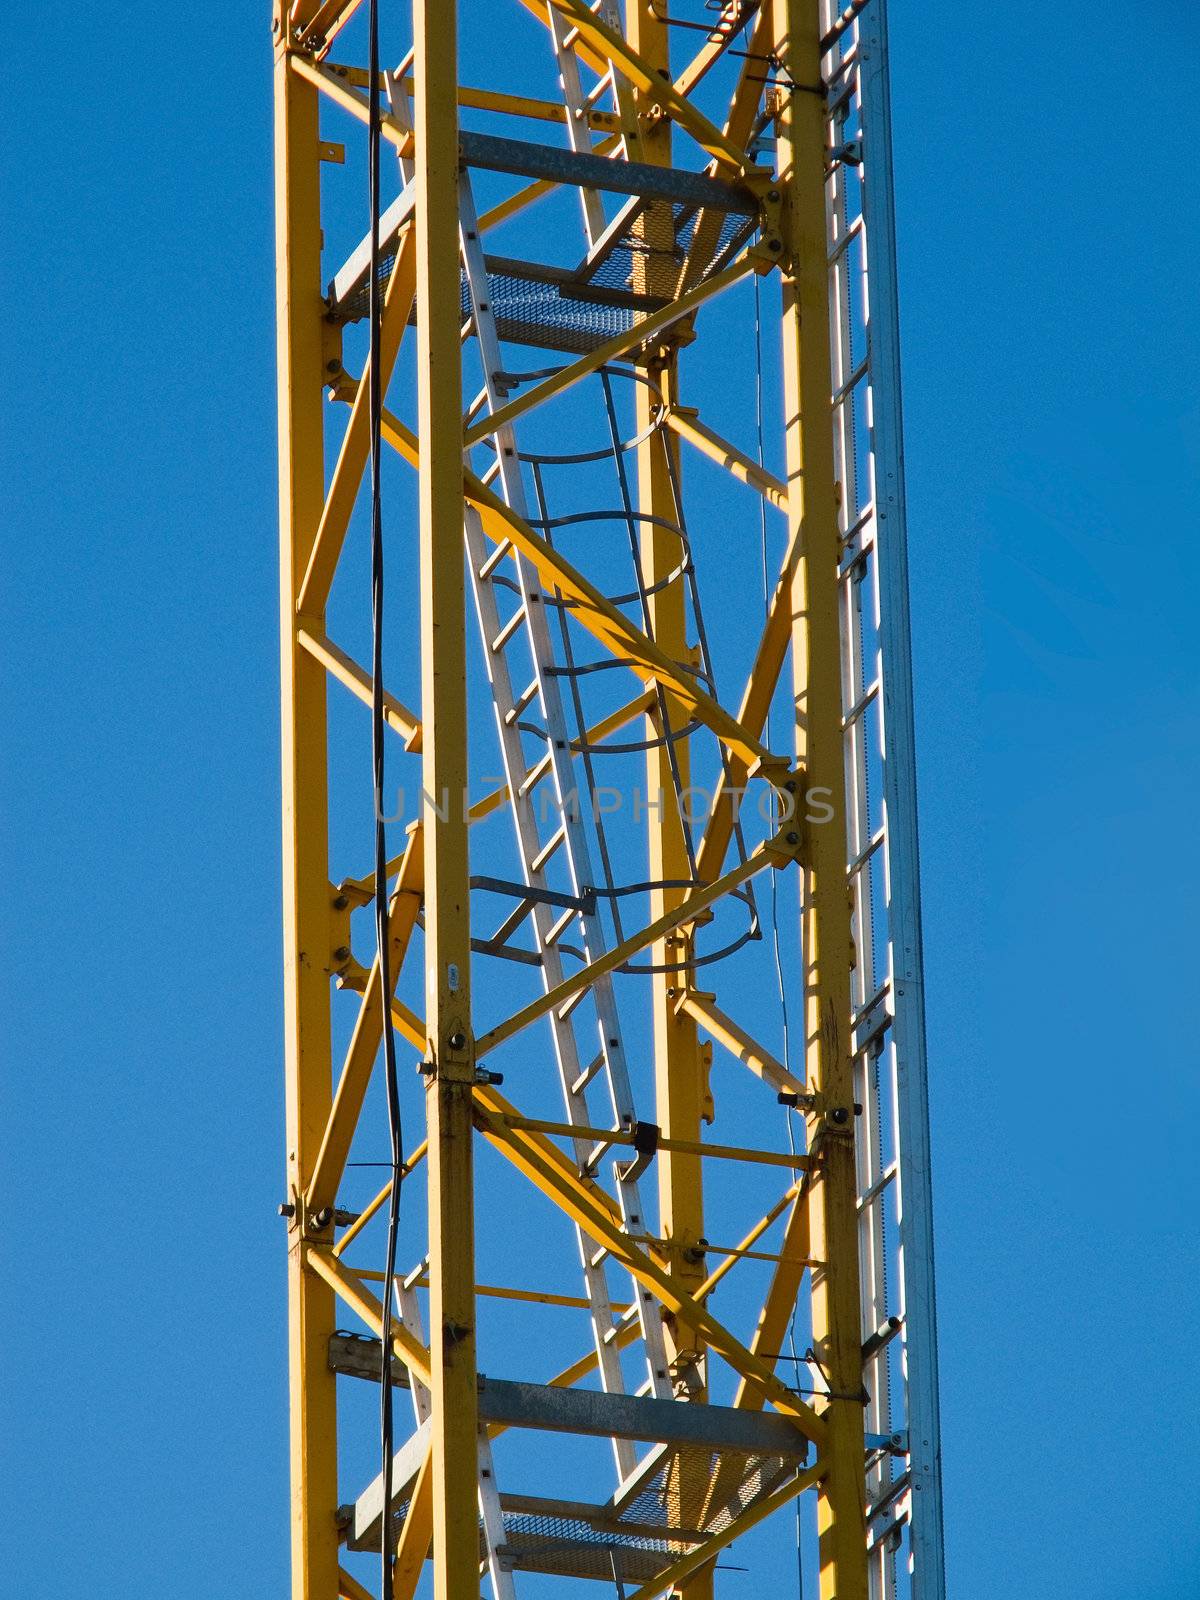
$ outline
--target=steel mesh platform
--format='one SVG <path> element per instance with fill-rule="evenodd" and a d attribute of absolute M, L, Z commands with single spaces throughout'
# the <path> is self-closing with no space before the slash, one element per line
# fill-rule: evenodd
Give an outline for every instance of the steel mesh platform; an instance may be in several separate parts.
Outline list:
<path fill-rule="evenodd" d="M 622 1504 L 592 1505 L 501 1495 L 505 1539 L 497 1553 L 504 1568 L 563 1577 L 625 1583 L 644 1583 L 656 1577 L 697 1544 L 727 1528 L 736 1517 L 785 1483 L 798 1469 L 796 1457 L 690 1445 L 654 1450 L 644 1464 L 652 1469 Z M 408 1510 L 407 1500 L 397 1505 L 392 1518 L 392 1539 L 398 1541 Z M 480 1523 L 480 1561 L 487 1560 L 487 1546 Z M 354 1548 L 378 1547 L 378 1530 L 373 1541 L 353 1544 Z"/>
<path fill-rule="evenodd" d="M 686 1445 L 665 1452 L 656 1471 L 621 1509 L 602 1507 L 586 1519 L 570 1515 L 504 1513 L 506 1542 L 498 1554 L 510 1569 L 602 1581 L 638 1583 L 649 1581 L 703 1540 L 725 1530 L 738 1515 L 778 1487 L 796 1470 L 796 1461 L 779 1455 L 760 1455 Z"/>
<path fill-rule="evenodd" d="M 675 299 L 701 213 L 695 205 L 658 201 L 652 222 L 641 212 L 632 215 L 598 259 L 574 269 L 494 257 L 486 258 L 490 295 L 500 339 L 575 354 L 588 354 L 611 338 L 632 330 L 637 319 Z M 700 284 L 726 264 L 754 230 L 755 220 L 734 212 L 723 215 L 711 259 L 695 281 Z M 367 316 L 369 284 L 364 279 L 344 300 L 331 300 L 330 310 L 339 322 L 351 323 Z M 385 286 L 395 260 L 394 244 L 381 253 L 379 282 Z M 460 303 L 464 322 L 471 312 L 466 276 L 460 275 Z"/>

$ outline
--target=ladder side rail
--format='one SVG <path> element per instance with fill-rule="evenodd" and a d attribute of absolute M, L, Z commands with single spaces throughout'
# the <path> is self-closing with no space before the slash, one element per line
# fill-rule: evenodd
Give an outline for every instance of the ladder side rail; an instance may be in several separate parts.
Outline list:
<path fill-rule="evenodd" d="M 565 14 L 550 4 L 547 8 L 549 26 L 559 71 L 565 112 L 568 142 L 574 152 L 592 155 L 594 151 L 585 98 L 582 87 L 578 57 L 568 40 L 570 26 Z M 584 228 L 589 249 L 593 248 L 605 230 L 606 220 L 601 196 L 596 189 L 581 188 L 579 192 L 582 207 Z"/>
<path fill-rule="evenodd" d="M 852 200 L 853 168 L 843 159 L 831 162 L 827 194 L 831 321 L 831 365 L 835 459 L 841 490 L 839 521 L 847 545 L 841 589 L 842 688 L 846 727 L 846 765 L 849 883 L 856 960 L 851 979 L 855 1014 L 862 1014 L 875 996 L 876 932 L 872 892 L 879 867 L 877 853 L 871 850 L 872 826 L 868 741 L 870 706 L 863 614 L 864 591 L 870 592 L 873 545 L 870 509 L 863 497 L 856 444 L 866 385 L 855 381 L 854 280 L 860 249 Z M 864 1340 L 885 1324 L 890 1314 L 884 1194 L 878 1187 L 884 1164 L 882 1114 L 876 1042 L 868 1039 L 854 1056 L 855 1099 L 862 1108 L 856 1145 L 856 1168 L 859 1198 L 860 1300 Z M 877 1435 L 892 1432 L 889 1359 L 885 1346 L 865 1367 L 867 1429 Z M 857 100 L 857 66 L 844 67 L 835 49 L 833 71 L 838 74 L 839 96 L 829 120 L 830 150 L 843 148 Z M 876 1540 L 869 1551 L 868 1570 L 869 1600 L 895 1600 L 896 1558 L 892 1540 Z M 869 1463 L 866 1475 L 867 1505 L 886 1503 L 893 1470 L 891 1458 L 881 1453 Z M 847 537 L 852 526 L 859 530 L 854 544 Z"/>
<path fill-rule="evenodd" d="M 846 762 L 848 853 L 850 862 L 851 924 L 856 956 L 851 985 L 855 1014 L 863 1012 L 873 997 L 875 956 L 871 893 L 874 858 L 869 851 L 871 825 L 867 743 L 868 708 L 863 703 L 866 681 L 861 607 L 865 564 L 869 561 L 869 541 L 863 541 L 861 553 L 849 549 L 841 584 L 842 696 L 846 722 Z M 844 162 L 834 161 L 828 178 L 827 199 L 831 317 L 831 366 L 835 463 L 841 490 L 839 521 L 844 538 L 860 520 L 860 490 L 856 443 L 856 408 L 861 402 L 861 388 L 850 381 L 855 370 L 852 323 L 853 240 L 846 242 L 853 225 L 848 198 L 849 170 Z M 875 1188 L 882 1169 L 880 1112 L 873 1058 L 869 1049 L 856 1051 L 854 1063 L 855 1100 L 863 1107 L 856 1144 L 856 1166 L 859 1197 L 860 1301 L 864 1338 L 881 1326 L 888 1315 L 884 1209 L 880 1203 L 861 1203 Z M 890 1401 L 886 1355 L 880 1355 L 868 1365 L 867 1428 L 874 1433 L 890 1433 Z M 894 1592 L 892 1553 L 880 1544 L 869 1561 L 871 1600 L 889 1600 Z M 869 1468 L 865 1477 L 868 1502 L 881 1498 L 891 1463 L 881 1456 Z M 847 100 L 844 83 L 839 108 L 830 118 L 829 145 L 835 149 L 844 142 Z"/>
<path fill-rule="evenodd" d="M 878 867 L 878 851 L 873 852 L 867 746 L 869 707 L 852 716 L 863 698 L 866 681 L 862 609 L 868 551 L 850 561 L 841 583 L 843 703 L 847 717 L 846 740 L 847 813 L 853 936 L 856 958 L 851 978 L 855 1015 L 863 1014 L 875 995 L 876 928 L 872 905 L 872 882 Z M 881 1108 L 873 1049 L 869 1044 L 854 1053 L 855 1100 L 862 1108 L 856 1145 L 856 1166 L 859 1197 L 860 1298 L 864 1339 L 881 1326 L 889 1316 L 885 1211 L 880 1199 L 865 1201 L 875 1190 L 883 1168 Z M 842 519 L 845 531 L 858 517 L 853 450 L 855 392 L 844 394 L 834 407 L 839 442 L 845 440 Z M 891 1402 L 886 1351 L 878 1353 L 863 1374 L 869 1396 L 865 1415 L 868 1432 L 891 1433 Z M 869 1563 L 870 1600 L 893 1600 L 895 1553 L 886 1541 L 873 1546 Z M 836 300 L 837 369 L 848 370 L 850 352 L 847 272 L 849 253 L 840 256 L 836 270 L 842 280 Z M 867 1468 L 866 1487 L 868 1502 L 880 1500 L 889 1480 L 891 1458 L 880 1456 Z"/>
<path fill-rule="evenodd" d="M 883 683 L 882 704 L 884 802 L 888 823 L 884 878 L 889 915 L 895 1134 L 899 1169 L 898 1194 L 903 1330 L 902 1348 L 910 1472 L 910 1563 L 913 1600 L 945 1600 L 943 1516 L 927 1065 L 907 541 L 886 0 L 872 0 L 858 19 L 866 256 L 869 300 L 872 494 L 876 510 L 876 582 Z"/>

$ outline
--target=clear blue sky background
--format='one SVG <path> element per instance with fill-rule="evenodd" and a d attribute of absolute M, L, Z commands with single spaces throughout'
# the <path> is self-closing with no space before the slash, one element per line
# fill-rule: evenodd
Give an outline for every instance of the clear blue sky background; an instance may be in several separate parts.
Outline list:
<path fill-rule="evenodd" d="M 1184 0 L 1137 19 L 1120 3 L 896 4 L 893 60 L 931 1025 L 949 1573 L 955 1596 L 1189 1600 L 1200 1592 L 1194 1461 L 1197 1419 L 1195 902 L 1197 493 L 1200 488 L 1197 117 L 1200 22 Z M 81 1585 L 94 1597 L 281 1595 L 286 1585 L 286 1467 L 279 994 L 273 275 L 269 32 L 266 5 L 238 4 L 195 24 L 168 8 L 137 3 L 98 27 L 51 0 L 24 12 L 6 76 L 3 695 L 4 1044 L 4 1531 L 0 1594 L 51 1600 Z"/>

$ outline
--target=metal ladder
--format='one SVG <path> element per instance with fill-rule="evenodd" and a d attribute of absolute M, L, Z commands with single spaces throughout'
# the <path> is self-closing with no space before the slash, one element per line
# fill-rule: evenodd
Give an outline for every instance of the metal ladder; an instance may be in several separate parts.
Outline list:
<path fill-rule="evenodd" d="M 478 515 L 469 510 L 464 523 L 467 553 L 525 887 L 534 895 L 530 915 L 544 987 L 549 991 L 565 978 L 560 940 L 569 927 L 576 927 L 589 964 L 605 953 L 605 937 L 591 890 L 595 882 L 586 832 L 579 812 L 571 746 L 542 588 L 534 567 L 506 544 L 488 547 Z M 581 1049 L 571 1007 L 558 1008 L 549 1015 L 568 1121 L 581 1128 L 596 1126 L 588 1107 L 588 1087 L 601 1078 L 607 1087 L 615 1127 L 628 1132 L 637 1120 L 611 978 L 605 975 L 579 994 L 592 996 L 597 1022 L 596 1049 Z M 469 177 L 460 178 L 460 232 L 470 309 L 484 372 L 484 403 L 490 412 L 504 403 L 501 354 Z M 617 1337 L 622 1328 L 612 1308 L 605 1263 L 610 1252 L 595 1248 L 579 1232 L 579 1247 L 602 1381 L 607 1391 L 624 1392 Z M 661 1315 L 651 1292 L 635 1282 L 633 1290 L 649 1369 L 644 1391 L 663 1399 L 673 1395 Z M 523 518 L 528 511 L 514 431 L 506 426 L 496 432 L 497 474 L 506 504 Z M 646 1232 L 638 1184 L 625 1165 L 614 1163 L 615 1191 L 627 1232 Z M 555 806 L 554 830 L 544 840 L 532 797 L 543 774 L 552 784 Z M 508 652 L 521 638 L 533 664 L 530 681 L 515 692 Z M 534 731 L 546 744 L 546 762 L 528 768 L 521 731 Z M 574 1144 L 581 1171 L 592 1172 L 603 1149 L 583 1135 Z M 630 1440 L 613 1441 L 619 1473 L 624 1480 L 636 1467 L 636 1453 Z M 551 888 L 546 868 L 557 858 L 571 888 L 567 897 Z M 515 588 L 519 605 L 503 619 L 501 596 Z M 523 720 L 539 709 L 541 728 Z"/>
<path fill-rule="evenodd" d="M 893 1600 L 898 1591 L 897 1552 L 907 1542 L 907 1592 L 916 1600 L 944 1600 L 929 1144 L 912 724 L 912 701 L 886 41 L 886 0 L 870 0 L 850 11 L 826 3 L 822 21 L 831 45 L 824 62 L 830 155 L 827 196 L 835 460 L 840 481 L 842 674 L 852 932 L 858 960 L 853 975 L 855 1098 L 863 1107 L 857 1144 L 860 1274 L 868 1432 L 899 1439 L 899 1458 L 881 1451 L 868 1458 L 867 1499 L 870 1600 Z M 893 1339 L 900 1359 L 889 1360 Z"/>

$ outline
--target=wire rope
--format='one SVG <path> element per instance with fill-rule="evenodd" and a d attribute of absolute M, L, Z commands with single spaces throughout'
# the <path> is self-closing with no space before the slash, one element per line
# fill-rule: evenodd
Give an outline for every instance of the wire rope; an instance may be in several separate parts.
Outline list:
<path fill-rule="evenodd" d="M 790 1028 L 786 988 L 782 959 L 779 912 L 778 874 L 771 873 L 770 878 L 770 910 L 773 952 L 782 1024 L 784 1066 L 791 1072 Z M 761 287 L 759 277 L 755 275 L 754 287 L 755 307 L 755 400 L 758 466 L 765 469 Z M 769 612 L 770 596 L 768 569 L 768 534 L 765 499 L 759 496 L 761 576 L 764 617 Z M 804 1589 L 801 1498 L 797 1497 L 795 1508 L 797 1591 L 802 1600 Z M 793 1303 L 789 1324 L 788 1336 L 790 1355 L 797 1381 L 801 1372 L 796 1343 L 796 1307 Z M 789 1110 L 785 1112 L 790 1154 L 796 1154 L 793 1117 Z M 768 703 L 765 721 L 766 747 L 772 748 L 771 703 Z M 795 1203 L 802 1203 L 803 1195 Z"/>
<path fill-rule="evenodd" d="M 392 1312 L 401 1189 L 404 1174 L 402 1118 L 398 1086 L 395 1039 L 391 1019 L 391 976 L 385 800 L 385 725 L 383 680 L 384 588 L 381 469 L 382 411 L 380 242 L 381 110 L 379 94 L 379 0 L 369 0 L 369 82 L 368 151 L 370 240 L 368 396 L 371 523 L 370 560 L 372 652 L 372 761 L 374 829 L 374 916 L 392 1184 L 388 1204 L 386 1256 L 381 1318 L 380 1431 L 382 1489 L 381 1550 L 382 1596 L 393 1593 L 393 1555 L 391 1531 L 394 1419 L 391 1355 Z"/>

